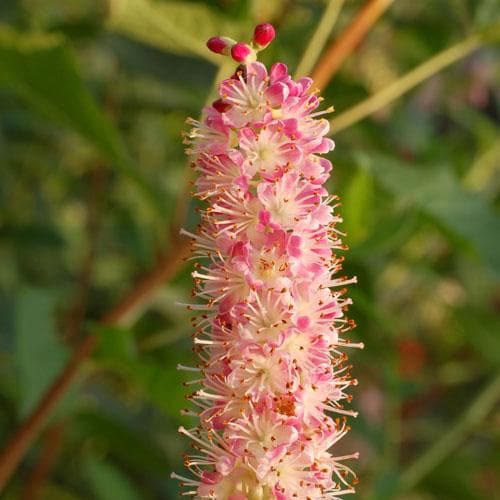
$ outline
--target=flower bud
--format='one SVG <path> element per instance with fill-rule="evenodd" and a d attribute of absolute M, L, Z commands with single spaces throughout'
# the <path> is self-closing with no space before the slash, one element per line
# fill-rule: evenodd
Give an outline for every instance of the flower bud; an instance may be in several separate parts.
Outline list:
<path fill-rule="evenodd" d="M 267 23 L 263 23 L 256 26 L 254 32 L 253 42 L 260 48 L 266 47 L 269 43 L 273 41 L 276 35 L 275 29 L 271 24 Z"/>
<path fill-rule="evenodd" d="M 241 63 L 250 62 L 250 60 L 255 58 L 254 52 L 250 46 L 241 42 L 237 42 L 231 49 L 231 55 L 234 60 Z"/>
<path fill-rule="evenodd" d="M 222 55 L 229 55 L 231 48 L 236 42 L 229 38 L 216 36 L 209 39 L 206 44 L 209 50 L 215 53 Z"/>

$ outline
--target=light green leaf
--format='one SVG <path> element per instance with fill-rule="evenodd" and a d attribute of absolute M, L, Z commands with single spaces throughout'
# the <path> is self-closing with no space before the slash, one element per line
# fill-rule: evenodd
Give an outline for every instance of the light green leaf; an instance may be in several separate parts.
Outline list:
<path fill-rule="evenodd" d="M 205 4 L 192 2 L 156 2 L 149 0 L 110 0 L 110 15 L 108 24 L 110 29 L 138 40 L 168 51 L 180 54 L 190 54 L 198 56 L 220 65 L 222 58 L 212 53 L 206 48 L 206 42 L 211 36 L 220 35 L 237 38 L 248 38 L 251 34 L 252 27 L 250 22 L 239 22 L 233 19 L 229 19 L 213 10 Z"/>
<path fill-rule="evenodd" d="M 16 303 L 15 319 L 16 323 L 16 363 L 19 375 L 19 382 L 21 393 L 20 413 L 22 417 L 29 414 L 41 395 L 59 372 L 63 366 L 67 357 L 66 348 L 56 339 L 56 331 L 54 313 L 56 302 L 56 292 L 44 289 L 28 289 L 20 294 Z"/>
<path fill-rule="evenodd" d="M 450 170 L 443 167 L 425 168 L 417 168 L 400 163 L 387 157 L 371 155 L 368 160 L 371 168 L 378 181 L 404 204 L 412 205 L 438 222 L 442 226 L 460 237 L 474 248 L 482 259 L 491 269 L 500 275 L 500 254 L 498 250 L 500 243 L 500 218 L 486 202 L 476 193 L 469 192 L 462 188 L 457 179 L 452 175 Z"/>
<path fill-rule="evenodd" d="M 262 21 L 270 22 L 275 19 L 279 19 L 279 15 L 285 12 L 288 7 L 287 0 L 251 0 L 251 9 L 253 17 L 257 22 L 264 22 Z"/>
<path fill-rule="evenodd" d="M 84 465 L 84 471 L 89 481 L 89 485 L 93 491 L 96 499 L 101 500 L 141 500 L 140 496 L 126 476 L 111 463 L 100 460 L 88 458 Z"/>
<path fill-rule="evenodd" d="M 5 85 L 26 100 L 36 109 L 51 119 L 73 129 L 84 137 L 97 148 L 112 165 L 129 178 L 146 194 L 151 201 L 158 205 L 160 198 L 150 186 L 142 179 L 130 158 L 121 137 L 112 124 L 98 107 L 79 74 L 74 59 L 65 46 L 63 37 L 55 35 L 18 33 L 5 26 L 0 26 L 0 85 Z"/>
<path fill-rule="evenodd" d="M 373 178 L 369 171 L 365 168 L 359 168 L 353 177 L 342 199 L 342 213 L 344 221 L 341 229 L 347 233 L 346 242 L 350 245 L 355 245 L 365 240 L 371 233 L 373 218 L 374 185 Z"/>

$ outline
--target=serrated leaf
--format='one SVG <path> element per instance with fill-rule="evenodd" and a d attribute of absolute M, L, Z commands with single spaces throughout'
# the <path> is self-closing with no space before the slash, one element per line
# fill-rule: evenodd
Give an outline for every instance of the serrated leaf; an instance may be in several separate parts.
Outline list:
<path fill-rule="evenodd" d="M 74 59 L 66 47 L 62 37 L 55 35 L 18 33 L 5 26 L 0 26 L 0 85 L 5 85 L 26 100 L 36 109 L 51 119 L 71 128 L 80 134 L 96 147 L 113 166 L 130 179 L 142 190 L 155 205 L 161 205 L 160 197 L 141 177 L 129 156 L 123 140 L 112 124 L 98 107 L 80 76 Z"/>
<path fill-rule="evenodd" d="M 237 38 L 247 38 L 251 32 L 251 22 L 240 22 L 227 18 L 203 3 L 171 2 L 154 2 L 150 0 L 111 0 L 108 26 L 112 30 L 170 52 L 196 55 L 217 64 L 221 64 L 222 58 L 206 49 L 206 42 L 211 36 L 222 35 Z"/>
<path fill-rule="evenodd" d="M 67 358 L 66 348 L 57 340 L 54 315 L 57 296 L 54 291 L 43 289 L 28 289 L 20 294 L 16 302 L 15 320 L 16 328 L 16 363 L 18 370 L 21 396 L 20 411 L 21 416 L 25 416 L 31 411 L 41 395 L 61 369 Z"/>

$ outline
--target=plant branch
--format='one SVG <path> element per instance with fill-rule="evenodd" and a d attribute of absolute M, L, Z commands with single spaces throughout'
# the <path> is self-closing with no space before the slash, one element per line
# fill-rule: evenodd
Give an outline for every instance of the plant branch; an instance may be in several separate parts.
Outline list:
<path fill-rule="evenodd" d="M 295 73 L 294 78 L 306 76 L 310 73 L 317 61 L 322 50 L 325 45 L 332 30 L 337 20 L 345 0 L 330 0 L 312 37 L 300 61 Z"/>
<path fill-rule="evenodd" d="M 69 343 L 78 338 L 85 317 L 90 290 L 92 273 L 97 252 L 97 245 L 100 228 L 100 222 L 104 199 L 105 177 L 106 173 L 104 166 L 101 162 L 97 162 L 89 171 L 90 191 L 86 201 L 87 209 L 86 228 L 88 248 L 83 260 L 80 272 L 77 280 L 75 293 L 64 319 L 64 340 Z M 34 500 L 40 497 L 46 480 L 52 466 L 56 459 L 58 450 L 61 444 L 65 426 L 63 422 L 57 422 L 46 430 L 38 463 L 35 466 L 31 478 L 27 483 L 21 499 L 26 500 Z"/>
<path fill-rule="evenodd" d="M 61 399 L 73 381 L 81 364 L 87 357 L 95 346 L 97 339 L 94 335 L 89 335 L 82 342 L 75 351 L 63 371 L 42 398 L 34 411 L 15 433 L 5 447 L 0 457 L 0 492 L 2 490 L 17 467 L 22 458 Z"/>
<path fill-rule="evenodd" d="M 409 489 L 413 487 L 443 460 L 447 456 L 457 448 L 468 433 L 483 420 L 498 401 L 500 397 L 500 372 L 483 389 L 479 395 L 459 419 L 436 443 L 423 453 L 423 455 L 407 468 L 400 476 L 400 487 L 403 489 Z"/>
<path fill-rule="evenodd" d="M 465 57 L 485 43 L 485 38 L 476 34 L 470 36 L 463 41 L 439 53 L 387 86 L 382 90 L 349 109 L 340 114 L 330 122 L 331 127 L 330 133 L 338 132 L 356 123 L 372 113 L 381 109 L 427 79 L 440 71 L 444 68 Z"/>
<path fill-rule="evenodd" d="M 91 284 L 91 279 L 94 266 L 95 258 L 97 254 L 98 241 L 100 230 L 101 214 L 104 202 L 105 180 L 106 171 L 104 167 L 101 163 L 97 163 L 89 172 L 90 184 L 90 193 L 87 200 L 87 209 L 86 232 L 88 244 L 88 249 L 83 261 L 79 275 L 77 279 L 76 290 L 64 319 L 64 336 L 66 341 L 70 342 L 77 338 L 84 320 L 88 302 Z"/>
<path fill-rule="evenodd" d="M 22 496 L 22 500 L 36 500 L 40 498 L 46 478 L 55 462 L 57 458 L 58 453 L 63 442 L 63 438 L 65 427 L 65 422 L 59 422 L 49 428 L 46 432 L 44 437 L 39 459 L 27 484 Z"/>
<path fill-rule="evenodd" d="M 76 349 L 66 366 L 41 399 L 35 410 L 12 437 L 5 447 L 0 457 L 0 491 L 2 490 L 26 452 L 64 395 L 75 380 L 82 364 L 92 352 L 97 343 L 97 336 L 89 333 Z M 142 278 L 128 295 L 112 309 L 102 317 L 101 323 L 105 325 L 121 326 L 126 325 L 139 313 L 150 300 L 156 290 L 179 270 L 189 252 L 189 241 L 183 238 L 173 244 L 171 250 L 159 259 L 155 268 Z"/>
<path fill-rule="evenodd" d="M 322 90 L 336 73 L 344 61 L 360 43 L 371 28 L 383 13 L 391 4 L 394 0 L 368 0 L 349 25 L 331 45 L 324 54 L 311 75 L 316 87 Z"/>

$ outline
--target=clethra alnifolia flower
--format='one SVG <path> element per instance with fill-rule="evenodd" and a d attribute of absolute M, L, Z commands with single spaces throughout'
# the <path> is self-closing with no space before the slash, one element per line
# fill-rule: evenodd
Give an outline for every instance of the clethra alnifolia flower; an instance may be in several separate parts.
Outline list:
<path fill-rule="evenodd" d="M 190 233 L 195 263 L 193 296 L 201 300 L 186 307 L 199 313 L 193 320 L 195 350 L 201 360 L 196 368 L 179 366 L 197 377 L 187 384 L 198 384 L 200 388 L 188 396 L 195 409 L 183 413 L 196 418 L 197 427 L 178 429 L 192 440 L 194 453 L 184 459 L 193 476 L 189 478 L 173 474 L 184 488 L 183 495 L 224 500 L 334 499 L 354 491 L 355 474 L 344 462 L 358 455 L 335 456 L 335 444 L 350 430 L 345 419 L 356 414 L 343 405 L 352 398 L 346 391 L 357 382 L 349 376 L 344 347 L 362 347 L 345 340 L 345 335 L 354 325 L 344 314 L 351 301 L 344 297 L 344 285 L 356 280 L 338 276 L 342 261 L 334 252 L 344 249 L 335 225 L 342 220 L 335 214 L 336 198 L 323 187 L 331 172 L 331 163 L 321 155 L 333 150 L 334 142 L 325 137 L 330 127 L 322 115 L 333 110 L 316 111 L 321 100 L 311 88 L 311 78 L 291 79 L 284 64 L 278 63 L 269 69 L 256 60 L 257 53 L 273 40 L 276 32 L 269 23 L 257 26 L 250 45 L 219 36 L 209 40 L 208 47 L 214 52 L 231 57 L 240 64 L 233 75 L 219 84 L 219 99 L 204 109 L 201 121 L 189 120 L 193 127 L 187 136 L 188 152 L 197 175 L 194 195 L 206 203 L 196 235 Z"/>

